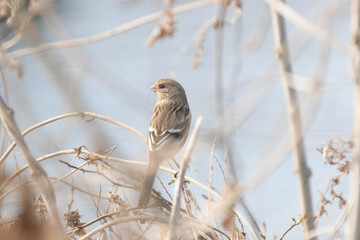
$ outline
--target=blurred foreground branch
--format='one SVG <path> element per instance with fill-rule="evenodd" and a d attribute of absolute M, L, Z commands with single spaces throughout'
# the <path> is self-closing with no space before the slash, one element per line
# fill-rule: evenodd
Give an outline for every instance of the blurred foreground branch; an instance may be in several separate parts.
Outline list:
<path fill-rule="evenodd" d="M 354 113 L 355 115 L 353 129 L 353 139 L 354 145 L 353 156 L 351 166 L 352 172 L 349 191 L 350 193 L 349 202 L 354 202 L 353 208 L 349 213 L 347 229 L 346 235 L 346 239 L 355 240 L 359 238 L 360 234 L 360 227 L 359 229 L 360 221 L 360 171 L 360 0 L 352 0 L 351 10 L 352 24 L 352 28 L 351 37 L 353 44 L 353 49 L 352 54 L 349 54 L 350 62 L 352 69 L 351 73 L 354 81 Z"/>
<path fill-rule="evenodd" d="M 57 232 L 55 235 L 57 239 L 61 239 L 64 234 L 63 228 L 61 222 L 57 209 L 56 200 L 54 190 L 48 178 L 46 173 L 43 169 L 35 159 L 30 152 L 20 132 L 13 116 L 14 113 L 12 109 L 7 106 L 6 105 L 1 96 L 0 97 L 0 117 L 4 126 L 9 134 L 11 134 L 24 155 L 29 167 L 31 171 L 32 177 L 39 191 L 43 198 L 50 216 L 50 218 Z"/>
<path fill-rule="evenodd" d="M 176 184 L 174 192 L 174 198 L 173 205 L 170 217 L 170 221 L 169 223 L 170 227 L 167 238 L 169 240 L 175 239 L 174 238 L 176 234 L 176 224 L 178 217 L 179 219 L 180 205 L 180 197 L 183 190 L 183 186 L 184 182 L 186 169 L 191 159 L 191 156 L 195 145 L 196 139 L 198 135 L 200 125 L 202 121 L 202 117 L 200 116 L 197 120 L 195 126 L 188 144 L 186 150 L 180 169 L 178 173 Z"/>

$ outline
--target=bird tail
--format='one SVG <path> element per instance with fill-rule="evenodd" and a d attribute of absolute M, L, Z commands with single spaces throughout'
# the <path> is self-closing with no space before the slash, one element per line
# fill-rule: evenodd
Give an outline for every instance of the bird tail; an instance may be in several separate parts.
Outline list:
<path fill-rule="evenodd" d="M 143 183 L 141 189 L 138 205 L 140 207 L 147 205 L 149 202 L 155 179 L 159 164 L 157 161 L 152 161 L 150 160 L 146 175 Z"/>

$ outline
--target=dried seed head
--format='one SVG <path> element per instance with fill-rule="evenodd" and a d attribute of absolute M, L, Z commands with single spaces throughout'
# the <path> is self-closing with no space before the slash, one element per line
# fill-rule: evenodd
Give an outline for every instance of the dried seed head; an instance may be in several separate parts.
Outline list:
<path fill-rule="evenodd" d="M 107 198 L 109 199 L 110 203 L 115 204 L 119 206 L 126 206 L 126 205 L 125 201 L 121 199 L 118 193 L 117 194 L 118 187 L 114 185 L 108 193 Z"/>
<path fill-rule="evenodd" d="M 33 204 L 33 207 L 38 214 L 38 215 L 40 218 L 40 220 L 42 223 L 47 222 L 47 213 L 48 213 L 45 203 L 42 198 L 41 196 L 40 196 L 37 202 Z"/>
<path fill-rule="evenodd" d="M 166 9 L 162 18 L 160 19 L 158 24 L 154 29 L 147 42 L 147 46 L 149 47 L 151 46 L 157 41 L 169 36 L 173 36 L 175 30 L 174 26 L 176 22 L 176 21 L 170 9 Z"/>
<path fill-rule="evenodd" d="M 324 213 L 327 214 L 325 207 L 328 204 L 332 203 L 337 199 L 339 208 L 343 208 L 347 203 L 345 199 L 343 198 L 342 193 L 338 191 L 335 187 L 339 185 L 341 176 L 350 172 L 350 157 L 348 156 L 351 148 L 353 148 L 353 141 L 348 139 L 340 138 L 335 138 L 329 140 L 327 144 L 323 144 L 318 150 L 322 155 L 324 163 L 335 166 L 338 171 L 339 171 L 338 175 L 332 178 L 324 185 L 325 189 L 322 194 L 320 191 L 321 200 L 320 198 L 320 205 L 317 217 L 318 220 Z M 328 200 L 325 196 L 325 194 L 331 197 L 331 200 Z"/>
<path fill-rule="evenodd" d="M 72 211 L 64 213 L 64 218 L 66 221 L 66 226 L 68 226 L 72 228 L 81 227 L 82 224 L 80 220 L 81 216 L 77 210 L 72 210 Z"/>

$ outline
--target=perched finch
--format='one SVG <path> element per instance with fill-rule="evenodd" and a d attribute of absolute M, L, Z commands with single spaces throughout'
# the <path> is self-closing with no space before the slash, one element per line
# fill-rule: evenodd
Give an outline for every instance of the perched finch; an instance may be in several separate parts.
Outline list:
<path fill-rule="evenodd" d="M 142 187 L 139 199 L 138 206 L 143 206 L 148 204 L 156 175 L 158 169 L 163 161 L 174 157 L 180 150 L 183 146 L 187 138 L 189 131 L 191 120 L 191 114 L 184 89 L 177 81 L 170 79 L 160 79 L 150 89 L 156 93 L 157 100 L 152 115 L 147 139 L 148 149 L 148 167 Z"/>

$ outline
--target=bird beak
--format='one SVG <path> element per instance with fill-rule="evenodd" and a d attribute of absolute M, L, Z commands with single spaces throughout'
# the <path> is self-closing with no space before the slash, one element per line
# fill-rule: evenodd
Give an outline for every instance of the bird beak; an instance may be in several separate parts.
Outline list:
<path fill-rule="evenodd" d="M 153 91 L 156 92 L 156 88 L 155 85 L 151 87 L 151 88 L 149 89 Z"/>

